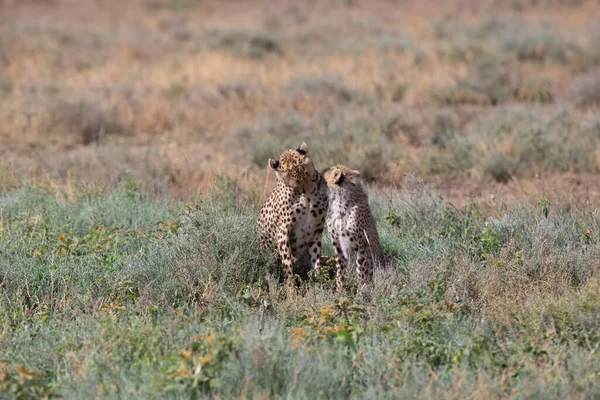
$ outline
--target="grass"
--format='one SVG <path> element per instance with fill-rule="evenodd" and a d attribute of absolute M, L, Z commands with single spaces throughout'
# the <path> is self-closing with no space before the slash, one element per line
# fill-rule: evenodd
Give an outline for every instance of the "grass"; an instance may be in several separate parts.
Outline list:
<path fill-rule="evenodd" d="M 379 200 L 374 204 L 384 248 L 398 260 L 397 270 L 378 271 L 369 295 L 335 295 L 329 281 L 302 282 L 298 294 L 283 294 L 274 258 L 260 250 L 254 234 L 256 207 L 238 202 L 227 193 L 218 193 L 186 203 L 153 198 L 140 192 L 134 180 L 111 190 L 93 191 L 78 189 L 70 202 L 59 193 L 38 187 L 20 187 L 3 193 L 0 233 L 2 290 L 0 334 L 2 369 L 0 387 L 8 396 L 115 397 L 272 397 L 317 398 L 395 397 L 400 393 L 406 397 L 499 396 L 597 395 L 599 327 L 597 259 L 600 251 L 597 220 L 588 209 L 559 210 L 546 199 L 536 208 L 524 204 L 484 211 L 473 204 L 461 209 L 452 208 L 415 177 L 407 177 L 401 190 L 387 201 Z"/>
<path fill-rule="evenodd" d="M 600 295 L 598 214 L 599 132 L 597 85 L 599 21 L 592 1 L 512 1 L 508 8 L 498 2 L 437 2 L 429 6 L 347 1 L 304 4 L 245 2 L 214 3 L 185 0 L 146 0 L 101 5 L 91 2 L 0 0 L 0 377 L 0 398 L 599 398 Z M 257 211 L 274 175 L 265 182 L 266 161 L 286 147 L 294 148 L 305 141 L 318 169 L 340 162 L 360 171 L 368 185 L 383 248 L 396 259 L 396 267 L 377 272 L 372 287 L 356 295 L 356 277 L 350 273 L 347 292 L 336 294 L 328 270 L 308 282 L 298 269 L 298 293 L 285 293 L 276 256 L 260 250 L 255 233 Z M 325 254 L 331 258 L 331 241 L 325 236 Z"/>

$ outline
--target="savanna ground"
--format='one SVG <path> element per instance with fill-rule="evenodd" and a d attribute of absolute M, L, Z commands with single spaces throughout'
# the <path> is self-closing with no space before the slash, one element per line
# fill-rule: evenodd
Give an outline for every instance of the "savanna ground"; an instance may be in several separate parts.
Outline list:
<path fill-rule="evenodd" d="M 0 398 L 133 398 L 545 398 L 600 398 L 600 113 L 600 2 L 584 0 L 430 1 L 317 1 L 305 2 L 154 0 L 134 1 L 0 0 Z M 397 259 L 397 268 L 377 272 L 372 289 L 360 295 L 334 293 L 326 273 L 311 282 L 300 281 L 297 295 L 283 293 L 277 260 L 259 249 L 254 229 L 257 210 L 275 177 L 266 175 L 267 158 L 305 140 L 318 169 L 339 162 L 360 170 L 367 181 L 384 248 Z"/>

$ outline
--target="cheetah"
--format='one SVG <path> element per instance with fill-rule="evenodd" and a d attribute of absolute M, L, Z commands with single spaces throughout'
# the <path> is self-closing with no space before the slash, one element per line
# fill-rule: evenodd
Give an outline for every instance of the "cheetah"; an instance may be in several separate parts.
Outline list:
<path fill-rule="evenodd" d="M 383 252 L 380 246 L 377 228 L 369 206 L 368 196 L 362 185 L 359 172 L 342 165 L 335 165 L 323 171 L 323 177 L 327 184 L 329 204 L 326 222 L 331 237 L 336 264 L 336 287 L 339 292 L 343 287 L 343 273 L 347 262 L 356 262 L 356 268 L 360 283 L 359 289 L 372 280 L 373 272 L 373 267 L 389 263 L 390 257 Z"/>
<path fill-rule="evenodd" d="M 307 144 L 303 143 L 297 150 L 289 149 L 284 151 L 277 160 L 269 159 L 269 167 L 276 172 L 277 180 L 276 185 L 261 209 L 257 223 L 259 230 L 260 241 L 262 246 L 277 251 L 284 267 L 285 277 L 288 286 L 293 286 L 293 263 L 308 254 L 313 272 L 322 266 L 321 251 L 321 241 L 328 205 L 327 186 L 308 155 Z"/>

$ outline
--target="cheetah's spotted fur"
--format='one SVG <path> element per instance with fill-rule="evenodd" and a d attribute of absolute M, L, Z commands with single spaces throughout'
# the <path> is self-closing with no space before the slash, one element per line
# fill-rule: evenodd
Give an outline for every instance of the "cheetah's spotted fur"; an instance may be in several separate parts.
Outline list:
<path fill-rule="evenodd" d="M 321 268 L 321 239 L 324 228 L 328 204 L 326 184 L 307 153 L 307 145 L 303 143 L 298 149 L 294 150 L 289 149 L 284 151 L 277 160 L 269 159 L 269 167 L 276 171 L 277 179 L 276 185 L 263 206 L 259 214 L 258 223 L 261 244 L 265 247 L 273 249 L 277 251 L 284 266 L 286 280 L 288 285 L 293 285 L 293 262 L 299 259 L 308 251 L 313 269 Z"/>
<path fill-rule="evenodd" d="M 361 288 L 372 279 L 374 266 L 378 266 L 389 262 L 390 258 L 381 250 L 376 224 L 369 207 L 368 196 L 362 185 L 359 172 L 342 165 L 334 165 L 323 172 L 323 178 L 327 182 L 328 190 L 329 205 L 326 222 L 331 236 L 336 263 L 336 285 L 339 291 L 343 286 L 343 274 L 346 264 L 355 262 Z"/>

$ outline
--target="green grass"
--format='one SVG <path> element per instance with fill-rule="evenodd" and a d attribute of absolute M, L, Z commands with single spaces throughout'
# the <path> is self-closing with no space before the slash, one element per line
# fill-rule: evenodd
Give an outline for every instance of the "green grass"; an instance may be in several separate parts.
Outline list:
<path fill-rule="evenodd" d="M 400 191 L 387 200 L 376 200 L 373 204 L 384 248 L 397 259 L 397 268 L 377 272 L 373 286 L 364 294 L 335 294 L 327 278 L 301 284 L 297 294 L 286 294 L 278 280 L 277 260 L 259 248 L 255 233 L 256 207 L 221 193 L 184 202 L 152 197 L 140 192 L 134 180 L 108 190 L 77 189 L 72 197 L 40 187 L 19 187 L 5 191 L 1 197 L 0 250 L 0 397 L 128 398 L 237 398 L 426 398 L 485 397 L 593 398 L 599 395 L 600 363 L 596 355 L 600 342 L 600 280 L 597 273 L 600 250 L 599 224 L 592 209 L 560 210 L 544 197 L 538 207 L 519 205 L 484 211 L 473 204 L 457 210 L 429 192 L 419 179 L 407 177 Z"/>

